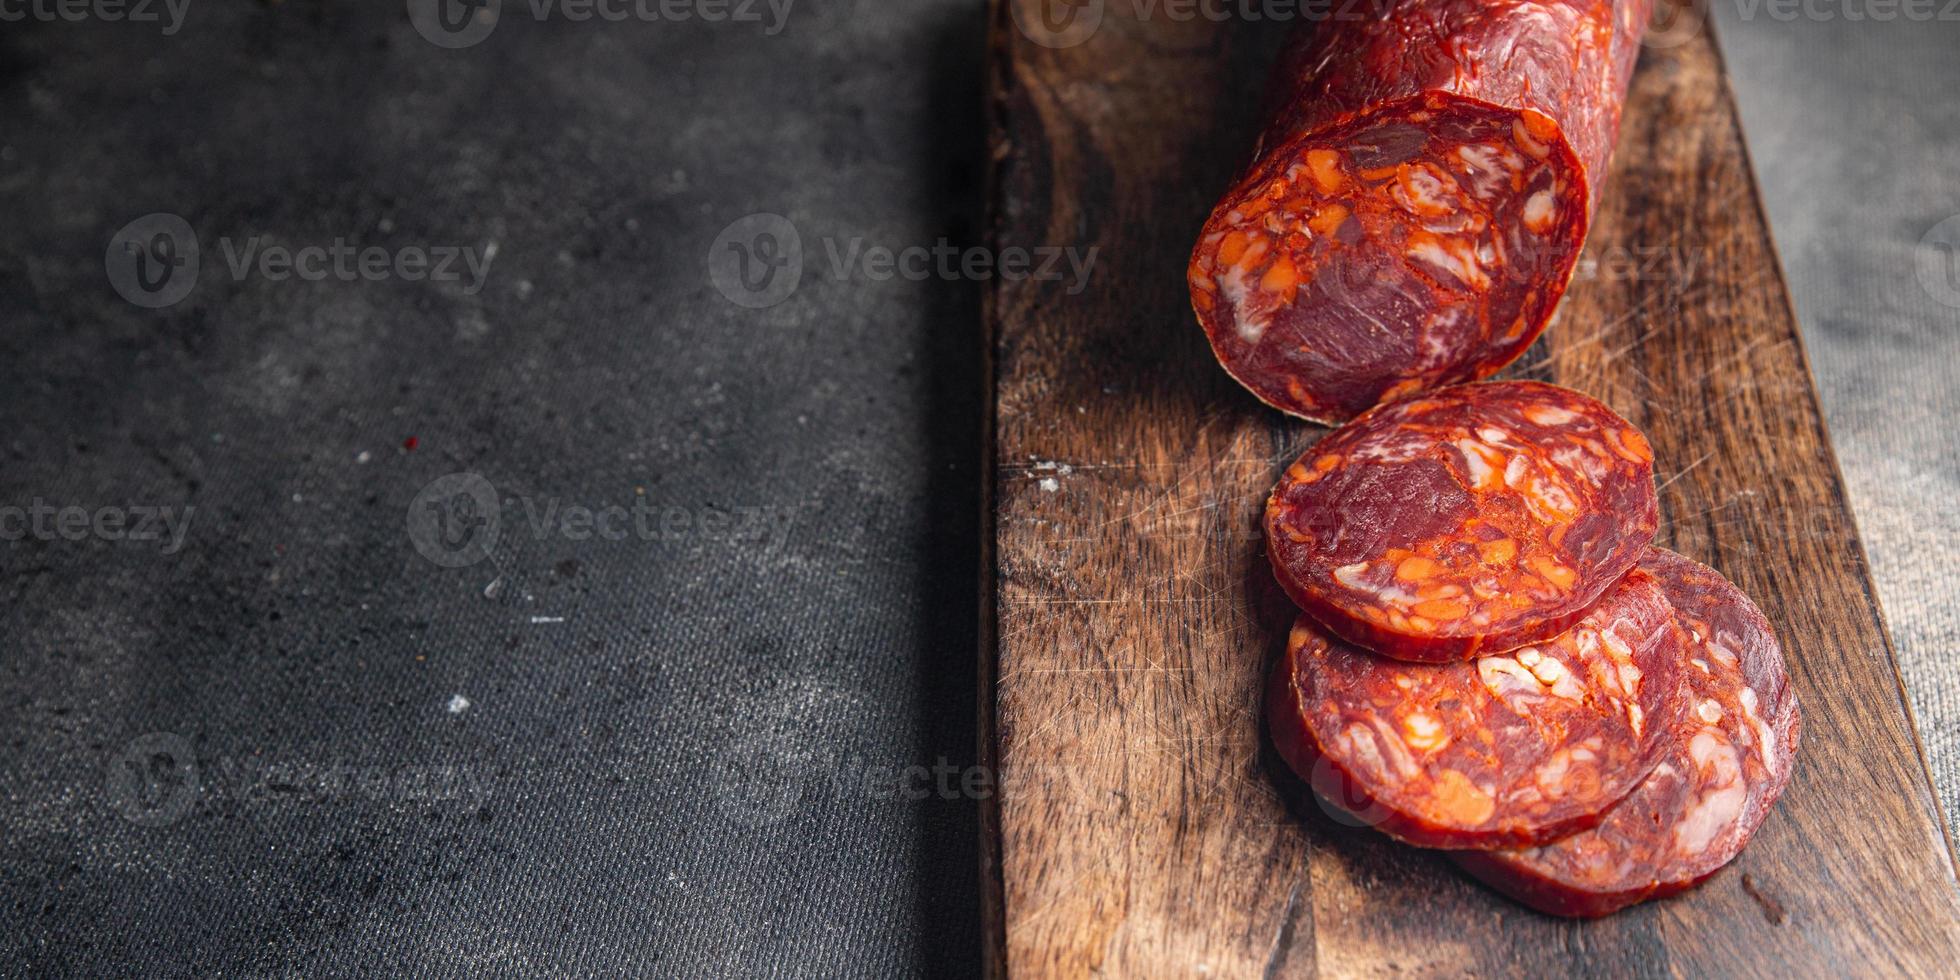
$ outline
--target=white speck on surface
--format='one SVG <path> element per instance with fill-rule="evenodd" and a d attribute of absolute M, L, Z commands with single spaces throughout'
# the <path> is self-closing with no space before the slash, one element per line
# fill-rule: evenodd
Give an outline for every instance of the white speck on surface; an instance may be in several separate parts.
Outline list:
<path fill-rule="evenodd" d="M 458 340 L 469 341 L 479 340 L 490 332 L 491 326 L 480 310 L 470 309 L 465 311 L 457 318 L 455 335 Z"/>
<path fill-rule="evenodd" d="M 546 616 L 531 616 L 530 623 L 535 625 L 540 624 L 547 624 L 564 623 L 565 617 Z"/>
<path fill-rule="evenodd" d="M 461 693 L 452 695 L 447 704 L 447 711 L 452 714 L 460 714 L 469 709 L 473 703 Z"/>
<path fill-rule="evenodd" d="M 1051 477 L 1040 479 L 1038 486 L 1042 491 L 1052 493 L 1058 491 L 1059 485 L 1057 480 Z"/>
<path fill-rule="evenodd" d="M 354 458 L 357 464 L 365 465 L 371 461 L 372 456 L 370 451 L 363 450 Z"/>
<path fill-rule="evenodd" d="M 485 586 L 483 590 L 484 597 L 488 599 L 494 599 L 501 593 L 503 586 L 503 577 L 499 574 Z"/>

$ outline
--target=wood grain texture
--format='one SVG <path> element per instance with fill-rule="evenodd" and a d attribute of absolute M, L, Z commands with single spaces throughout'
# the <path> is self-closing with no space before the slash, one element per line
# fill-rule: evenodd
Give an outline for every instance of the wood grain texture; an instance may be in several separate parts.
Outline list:
<path fill-rule="evenodd" d="M 1280 470 L 1325 431 L 1266 410 L 1217 368 L 1188 307 L 1183 268 L 1195 232 L 1253 139 L 1262 78 L 1285 28 L 1268 23 L 1138 18 L 1139 4 L 1108 2 L 1096 35 L 1073 48 L 1037 46 L 1015 28 L 1009 3 L 1034 13 L 1042 0 L 995 0 L 992 244 L 1097 246 L 1095 272 L 1078 296 L 1056 281 L 999 282 L 987 301 L 995 391 L 986 681 L 995 693 L 986 726 L 1001 787 L 987 821 L 994 969 L 1016 977 L 1538 975 L 1582 970 L 1607 976 L 1931 975 L 1950 971 L 1960 953 L 1960 897 L 1951 856 L 1840 482 L 1717 52 L 1706 31 L 1645 51 L 1587 258 L 1551 331 L 1509 375 L 1548 379 L 1596 394 L 1645 429 L 1658 452 L 1665 544 L 1714 565 L 1757 599 L 1779 631 L 1804 708 L 1803 750 L 1792 785 L 1748 851 L 1700 890 L 1591 923 L 1542 917 L 1483 889 L 1441 859 L 1331 819 L 1274 756 L 1264 736 L 1258 691 L 1291 615 L 1264 565 L 1257 515 Z"/>

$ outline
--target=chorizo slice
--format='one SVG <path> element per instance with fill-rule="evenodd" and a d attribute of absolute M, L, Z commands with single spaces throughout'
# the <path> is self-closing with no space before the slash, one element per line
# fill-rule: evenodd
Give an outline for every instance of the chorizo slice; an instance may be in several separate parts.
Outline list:
<path fill-rule="evenodd" d="M 1294 33 L 1269 89 L 1274 108 L 1249 168 L 1217 205 L 1201 231 L 1186 273 L 1194 311 L 1224 369 L 1270 406 L 1311 420 L 1336 424 L 1375 404 L 1424 389 L 1486 377 L 1518 357 L 1549 323 L 1584 243 L 1619 125 L 1621 107 L 1651 6 L 1650 0 L 1390 0 L 1374 18 L 1326 22 Z"/>
<path fill-rule="evenodd" d="M 1656 767 L 1685 702 L 1682 680 L 1685 640 L 1654 577 L 1635 569 L 1576 626 L 1551 641 L 1470 662 L 1422 665 L 1381 658 L 1331 637 L 1310 616 L 1299 617 L 1268 688 L 1268 726 L 1282 758 L 1330 804 L 1406 843 L 1444 849 L 1535 846 L 1591 827 Z"/>
<path fill-rule="evenodd" d="M 1327 436 L 1286 470 L 1269 499 L 1264 519 L 1269 559 L 1281 585 L 1300 607 L 1348 642 L 1400 659 L 1439 662 L 1498 652 L 1552 637 L 1576 621 L 1599 596 L 1638 561 L 1659 523 L 1650 445 L 1638 430 L 1603 404 L 1579 392 L 1539 382 L 1509 381 L 1458 385 L 1377 407 Z"/>
<path fill-rule="evenodd" d="M 1639 567 L 1656 578 L 1689 639 L 1686 665 L 1687 707 L 1668 734 L 1669 752 L 1640 785 L 1595 828 L 1537 848 L 1452 853 L 1471 874 L 1529 906 L 1554 915 L 1594 917 L 1643 901 L 1684 891 L 1709 877 L 1740 853 L 1790 779 L 1801 730 L 1798 699 L 1789 687 L 1779 646 L 1769 623 L 1747 596 L 1712 569 L 1672 552 L 1654 548 Z"/>

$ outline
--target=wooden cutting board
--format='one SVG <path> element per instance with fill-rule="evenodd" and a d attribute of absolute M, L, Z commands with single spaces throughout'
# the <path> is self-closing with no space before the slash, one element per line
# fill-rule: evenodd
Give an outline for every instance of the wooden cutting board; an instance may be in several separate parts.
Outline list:
<path fill-rule="evenodd" d="M 1070 47 L 1034 44 L 1013 16 L 1040 17 L 1045 0 L 994 0 L 992 43 L 993 246 L 1097 246 L 1095 271 L 1078 295 L 1067 281 L 1000 281 L 989 296 L 993 393 L 990 589 L 981 680 L 993 693 L 984 723 L 1002 787 L 986 820 L 993 967 L 1017 977 L 1549 975 L 1582 969 L 1609 976 L 1940 974 L 1960 964 L 1960 911 L 1954 864 L 1826 432 L 1716 46 L 1689 12 L 1643 53 L 1588 256 L 1551 331 L 1509 375 L 1543 378 L 1594 393 L 1646 430 L 1656 449 L 1665 544 L 1714 565 L 1758 600 L 1780 633 L 1805 713 L 1801 761 L 1785 796 L 1741 859 L 1697 891 L 1590 923 L 1545 918 L 1484 890 L 1440 858 L 1329 818 L 1265 740 L 1258 692 L 1291 616 L 1265 568 L 1257 517 L 1281 469 L 1326 431 L 1265 409 L 1217 368 L 1188 306 L 1183 268 L 1196 231 L 1256 135 L 1255 102 L 1285 25 L 1168 17 L 1163 1 L 1104 0 L 1094 36 Z"/>

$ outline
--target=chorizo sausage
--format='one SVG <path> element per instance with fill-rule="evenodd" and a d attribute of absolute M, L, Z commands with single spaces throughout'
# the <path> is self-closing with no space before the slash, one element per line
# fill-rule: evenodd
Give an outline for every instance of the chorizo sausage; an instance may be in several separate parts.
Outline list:
<path fill-rule="evenodd" d="M 1335 424 L 1377 403 L 1431 387 L 1487 377 L 1520 355 L 1549 323 L 1583 245 L 1619 124 L 1621 107 L 1652 0 L 1385 0 L 1373 18 L 1327 22 L 1294 34 L 1270 88 L 1273 112 L 1250 167 L 1216 207 L 1200 234 L 1186 273 L 1195 313 L 1223 367 L 1262 400 L 1289 414 Z"/>
<path fill-rule="evenodd" d="M 1686 890 L 1715 873 L 1742 850 L 1790 779 L 1799 739 L 1801 711 L 1787 680 L 1779 647 L 1769 623 L 1746 595 L 1712 569 L 1672 552 L 1654 548 L 1639 567 L 1655 577 L 1689 639 L 1687 658 L 1687 707 L 1668 734 L 1669 752 L 1640 785 L 1595 828 L 1538 848 L 1451 854 L 1470 873 L 1529 906 L 1553 915 L 1602 916 L 1637 902 Z"/>
<path fill-rule="evenodd" d="M 1635 569 L 1574 627 L 1549 642 L 1468 662 L 1422 665 L 1378 657 L 1330 637 L 1310 616 L 1300 616 L 1290 634 L 1288 648 L 1268 687 L 1268 725 L 1280 754 L 1328 803 L 1409 844 L 1447 849 L 1535 846 L 1590 827 L 1649 774 L 1668 746 L 1665 737 L 1686 705 L 1682 685 L 1684 639 L 1653 576 Z"/>
<path fill-rule="evenodd" d="M 1402 660 L 1445 661 L 1496 652 L 1549 638 L 1576 621 L 1599 596 L 1638 561 L 1659 523 L 1650 445 L 1638 430 L 1598 401 L 1578 392 L 1537 381 L 1460 384 L 1373 409 L 1323 439 L 1286 470 L 1268 502 L 1265 518 L 1269 560 L 1281 585 L 1300 607 L 1347 641 Z"/>

